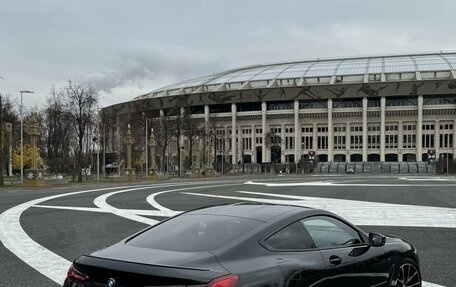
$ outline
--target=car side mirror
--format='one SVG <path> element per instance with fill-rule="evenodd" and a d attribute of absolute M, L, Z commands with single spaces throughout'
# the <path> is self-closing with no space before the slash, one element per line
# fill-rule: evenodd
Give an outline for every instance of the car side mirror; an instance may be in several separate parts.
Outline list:
<path fill-rule="evenodd" d="M 369 245 L 375 247 L 379 247 L 384 246 L 386 241 L 386 237 L 384 235 L 380 234 L 373 233 L 369 233 Z"/>

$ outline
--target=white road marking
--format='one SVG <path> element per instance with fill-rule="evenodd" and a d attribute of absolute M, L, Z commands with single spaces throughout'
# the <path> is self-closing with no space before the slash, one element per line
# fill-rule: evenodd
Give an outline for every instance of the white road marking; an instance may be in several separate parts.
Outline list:
<path fill-rule="evenodd" d="M 411 177 L 399 177 L 398 179 L 402 180 L 413 181 L 446 181 L 455 182 L 456 180 L 456 178 L 452 177 L 435 177 L 429 178 Z"/>
<path fill-rule="evenodd" d="M 310 175 L 313 177 L 343 177 L 347 175 L 343 174 L 327 174 L 321 175 L 315 174 L 317 175 Z"/>
<path fill-rule="evenodd" d="M 76 211 L 93 212 L 108 213 L 108 211 L 100 209 L 101 208 L 95 207 L 80 207 L 62 206 L 43 205 L 34 205 L 31 207 L 42 208 L 50 209 L 67 210 Z"/>
<path fill-rule="evenodd" d="M 61 194 L 40 198 L 20 204 L 9 209 L 0 214 L 0 240 L 4 246 L 21 260 L 42 274 L 58 284 L 62 284 L 66 277 L 66 273 L 71 264 L 71 262 L 40 245 L 28 236 L 20 224 L 20 218 L 23 212 L 31 207 L 45 207 L 38 204 L 50 200 L 63 197 L 93 192 L 111 190 L 168 187 L 183 185 L 192 185 L 214 183 L 214 181 L 202 181 L 189 183 L 183 182 L 178 184 L 174 183 L 147 185 L 126 186 L 103 188 L 79 191 Z M 147 215 L 133 210 L 126 212 L 108 205 L 104 205 L 100 197 L 100 203 L 102 207 L 99 212 L 114 212 L 121 211 L 121 216 L 127 216 L 130 220 L 140 219 L 144 224 L 146 218 L 138 216 L 138 214 Z M 72 210 L 89 211 L 93 212 L 94 208 L 87 208 L 77 207 Z M 166 216 L 173 214 L 171 209 L 169 214 L 161 210 L 159 214 Z M 158 213 L 151 211 L 155 216 Z M 147 222 L 154 223 L 152 219 Z M 204 188 L 204 185 L 198 188 Z"/>
<path fill-rule="evenodd" d="M 270 187 L 305 186 L 341 186 L 364 187 L 427 187 L 425 186 L 431 187 L 435 187 L 435 184 L 399 184 L 395 183 L 393 184 L 381 183 L 375 184 L 377 183 L 368 183 L 364 184 L 358 183 L 341 183 L 324 181 L 308 182 L 293 182 L 289 183 L 281 182 L 259 182 L 249 181 L 245 184 L 256 185 L 261 185 Z M 438 186 L 456 187 L 456 184 L 441 184 Z"/>
<path fill-rule="evenodd" d="M 125 187 L 114 187 L 110 188 L 95 189 L 55 195 L 37 199 L 18 205 L 7 210 L 0 215 L 0 240 L 6 248 L 14 254 L 21 260 L 39 272 L 58 284 L 63 284 L 67 272 L 71 262 L 40 245 L 31 239 L 23 229 L 20 223 L 20 218 L 23 212 L 29 208 L 42 202 L 66 196 L 74 195 L 92 192 L 117 189 Z"/>
<path fill-rule="evenodd" d="M 80 207 L 62 206 L 40 205 L 35 205 L 31 207 L 33 207 L 50 209 L 67 210 L 75 211 L 90 212 L 108 213 L 112 213 L 111 211 L 104 209 L 103 209 L 96 207 L 95 208 L 91 207 Z M 129 213 L 137 215 L 148 216 L 167 217 L 171 217 L 177 215 L 181 213 L 180 211 L 172 211 L 166 212 L 158 210 L 148 210 L 128 209 L 121 209 L 128 212 Z"/>
<path fill-rule="evenodd" d="M 108 212 L 110 212 L 116 215 L 124 218 L 142 223 L 149 225 L 154 225 L 160 221 L 151 219 L 134 214 L 125 209 L 120 209 L 113 206 L 107 203 L 107 199 L 111 196 L 121 193 L 129 192 L 134 191 L 146 189 L 150 189 L 152 187 L 147 187 L 143 188 L 134 188 L 117 191 L 104 194 L 94 199 L 94 204 L 99 208 Z"/>
<path fill-rule="evenodd" d="M 224 186 L 227 185 L 202 186 L 191 188 L 185 188 L 165 191 L 150 195 L 146 201 L 159 210 L 147 210 L 119 209 L 107 204 L 106 200 L 109 196 L 123 192 L 138 190 L 147 188 L 168 187 L 182 185 L 202 184 L 211 182 L 195 182 L 193 183 L 170 184 L 143 186 L 128 186 L 96 189 L 74 192 L 46 197 L 34 200 L 15 206 L 0 214 L 0 240 L 4 245 L 8 249 L 20 259 L 33 268 L 58 284 L 62 284 L 66 276 L 66 272 L 72 263 L 40 245 L 31 239 L 22 228 L 20 224 L 20 218 L 23 212 L 31 207 L 46 208 L 92 212 L 98 212 L 113 213 L 129 219 L 144 222 L 145 218 L 138 215 L 163 216 L 173 216 L 180 212 L 171 210 L 161 205 L 155 201 L 155 196 L 167 192 L 180 191 L 185 190 L 209 187 Z M 79 194 L 100 191 L 112 190 L 126 188 L 128 189 L 109 193 L 110 195 L 105 197 L 101 196 L 97 198 L 99 206 L 98 208 L 39 205 L 40 203 L 57 198 Z M 427 282 L 423 282 L 423 287 L 445 287 L 440 285 Z M 328 185 L 343 185 L 334 183 Z M 230 185 L 239 185 L 237 184 L 227 184 Z M 283 203 L 284 199 L 279 201 Z"/>
<path fill-rule="evenodd" d="M 356 225 L 393 226 L 431 227 L 452 228 L 456 228 L 456 209 L 452 208 L 435 207 L 410 205 L 382 203 L 337 199 L 300 196 L 243 191 L 238 191 L 239 193 L 271 197 L 278 197 L 283 199 L 275 199 L 248 197 L 230 196 L 195 193 L 184 193 L 189 195 L 231 199 L 242 201 L 250 201 L 277 204 L 286 204 L 303 206 L 327 210 L 340 215 Z"/>
<path fill-rule="evenodd" d="M 422 283 L 422 287 L 443 287 L 445 286 L 435 284 L 433 283 L 423 281 Z"/>
<path fill-rule="evenodd" d="M 158 223 L 158 220 L 151 219 L 144 217 L 132 212 L 128 209 L 120 209 L 113 206 L 107 203 L 107 199 L 112 196 L 117 194 L 134 191 L 146 189 L 153 189 L 158 187 L 144 187 L 122 190 L 104 194 L 94 199 L 94 204 L 102 210 L 109 212 L 127 219 L 143 223 L 149 225 L 154 225 Z M 174 211 L 163 206 L 158 203 L 154 199 L 156 195 L 178 191 L 200 189 L 205 188 L 240 185 L 238 184 L 209 185 L 188 187 L 184 188 L 174 189 L 158 192 L 148 196 L 146 200 L 154 207 L 159 210 L 152 213 L 160 216 L 167 217 L 173 216 L 182 212 L 183 211 Z"/>
<path fill-rule="evenodd" d="M 166 212 L 171 210 L 159 204 L 155 199 L 156 196 L 166 193 L 180 191 L 187 190 L 196 189 L 199 187 L 190 187 L 188 188 L 184 188 L 169 190 L 156 193 L 149 195 L 146 199 L 147 202 L 155 208 L 162 211 Z M 223 184 L 219 185 L 212 185 L 208 186 L 200 187 L 199 188 L 205 188 L 218 187 L 231 186 L 240 185 L 238 184 Z"/>

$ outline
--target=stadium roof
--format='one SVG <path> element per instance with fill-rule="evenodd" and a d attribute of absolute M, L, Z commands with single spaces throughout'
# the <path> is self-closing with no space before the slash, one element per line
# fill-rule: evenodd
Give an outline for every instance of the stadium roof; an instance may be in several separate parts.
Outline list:
<path fill-rule="evenodd" d="M 267 64 L 244 67 L 193 79 L 167 86 L 140 96 L 135 99 L 142 99 L 169 96 L 243 89 L 284 87 L 312 85 L 325 85 L 359 83 L 382 82 L 408 80 L 456 79 L 456 53 L 447 53 L 381 56 L 323 59 L 319 59 L 271 64 Z"/>

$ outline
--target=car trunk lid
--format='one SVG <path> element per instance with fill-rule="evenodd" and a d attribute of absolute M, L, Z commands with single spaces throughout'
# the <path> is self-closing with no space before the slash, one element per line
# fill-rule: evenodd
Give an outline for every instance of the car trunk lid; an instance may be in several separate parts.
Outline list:
<path fill-rule="evenodd" d="M 95 286 L 107 286 L 107 282 L 111 278 L 116 280 L 116 287 L 125 286 L 186 286 L 206 284 L 212 279 L 229 274 L 218 262 L 216 257 L 211 253 L 206 251 L 202 252 L 177 252 L 134 247 L 123 244 L 121 253 L 118 244 L 102 250 L 83 256 L 74 261 L 74 268 L 88 276 L 91 283 Z"/>

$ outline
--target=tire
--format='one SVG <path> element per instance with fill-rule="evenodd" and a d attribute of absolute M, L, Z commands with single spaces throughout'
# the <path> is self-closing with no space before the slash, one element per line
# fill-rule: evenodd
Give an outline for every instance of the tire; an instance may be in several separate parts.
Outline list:
<path fill-rule="evenodd" d="M 408 258 L 404 259 L 396 270 L 395 279 L 391 283 L 390 287 L 422 287 L 421 274 L 417 265 L 416 262 Z"/>

